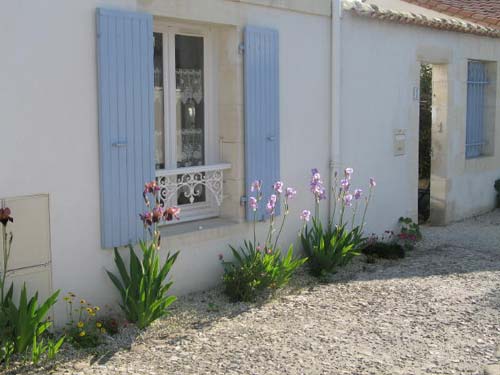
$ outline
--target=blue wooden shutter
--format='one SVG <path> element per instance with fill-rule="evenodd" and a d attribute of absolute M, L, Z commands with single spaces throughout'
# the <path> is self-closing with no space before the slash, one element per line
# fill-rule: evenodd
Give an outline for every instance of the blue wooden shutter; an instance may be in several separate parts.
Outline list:
<path fill-rule="evenodd" d="M 103 248 L 107 248 L 136 243 L 143 235 L 143 228 L 139 219 L 139 214 L 144 208 L 142 194 L 144 183 L 154 178 L 154 164 L 153 69 L 153 41 L 152 16 L 147 14 L 105 9 L 97 9 L 98 76 L 99 102 L 100 172 L 101 192 L 101 239 Z"/>
<path fill-rule="evenodd" d="M 469 61 L 468 66 L 467 104 L 466 127 L 466 158 L 472 158 L 480 156 L 482 153 L 485 140 L 484 135 L 485 96 L 485 90 L 487 82 L 486 67 L 484 63 L 475 61 Z"/>
<path fill-rule="evenodd" d="M 270 29 L 251 26 L 247 26 L 244 31 L 244 48 L 245 122 L 245 169 L 247 197 L 252 195 L 249 189 L 251 182 L 260 178 L 263 182 L 264 199 L 258 212 L 258 220 L 266 218 L 265 207 L 265 202 L 272 193 L 271 185 L 280 178 L 280 141 L 279 132 L 280 128 L 279 115 L 280 108 L 279 93 L 279 38 L 278 31 Z M 247 207 L 247 220 L 253 220 L 253 212 Z"/>

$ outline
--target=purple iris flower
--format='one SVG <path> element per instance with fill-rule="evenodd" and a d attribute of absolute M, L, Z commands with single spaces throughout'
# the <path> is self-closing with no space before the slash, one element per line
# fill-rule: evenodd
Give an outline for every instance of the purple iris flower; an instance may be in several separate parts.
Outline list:
<path fill-rule="evenodd" d="M 300 220 L 302 220 L 308 222 L 310 220 L 311 212 L 308 210 L 303 210 L 301 214 L 300 215 Z"/>
<path fill-rule="evenodd" d="M 356 189 L 354 192 L 354 198 L 357 200 L 361 198 L 362 194 L 362 189 Z"/>
<path fill-rule="evenodd" d="M 283 192 L 283 182 L 281 181 L 276 181 L 273 185 L 273 187 L 274 191 L 278 194 L 282 194 Z"/>
<path fill-rule="evenodd" d="M 250 188 L 251 192 L 257 191 L 260 192 L 262 185 L 262 180 L 257 180 L 253 181 Z"/>
<path fill-rule="evenodd" d="M 316 200 L 318 201 L 326 198 L 326 192 L 318 170 L 316 168 L 312 169 L 312 176 L 310 184 L 310 189 L 311 191 L 314 195 Z"/>
<path fill-rule="evenodd" d="M 289 187 L 286 189 L 285 196 L 287 199 L 293 199 L 296 194 L 297 193 L 295 189 L 291 187 Z"/>
<path fill-rule="evenodd" d="M 249 200 L 249 206 L 252 210 L 253 211 L 255 212 L 257 209 L 257 199 L 254 197 L 250 197 Z"/>
<path fill-rule="evenodd" d="M 345 206 L 350 207 L 352 206 L 353 195 L 351 194 L 346 194 L 344 197 L 344 202 Z"/>
<path fill-rule="evenodd" d="M 273 203 L 270 199 L 266 205 L 266 210 L 270 215 L 274 214 L 275 207 L 275 203 Z"/>
<path fill-rule="evenodd" d="M 348 179 L 346 178 L 347 179 L 342 179 L 340 182 L 340 183 L 342 190 L 347 191 L 348 191 L 349 187 L 350 187 L 350 183 Z"/>

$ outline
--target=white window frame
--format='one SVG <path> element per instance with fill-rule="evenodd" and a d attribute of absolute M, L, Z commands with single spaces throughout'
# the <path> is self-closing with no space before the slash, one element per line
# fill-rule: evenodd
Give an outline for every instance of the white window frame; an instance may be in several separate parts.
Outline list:
<path fill-rule="evenodd" d="M 204 158 L 207 169 L 219 162 L 218 157 L 219 153 L 218 132 L 214 118 L 215 91 L 213 85 L 214 68 L 213 59 L 213 45 L 211 28 L 209 26 L 154 19 L 153 32 L 163 34 L 163 85 L 164 89 L 165 163 L 165 169 L 155 171 L 157 178 L 167 175 L 176 175 L 191 171 L 194 167 L 177 168 L 176 99 L 175 40 L 176 35 L 203 37 L 203 44 L 204 60 L 203 64 L 204 92 L 203 98 L 204 104 Z M 182 210 L 180 222 L 190 221 L 219 216 L 220 212 L 219 203 L 205 186 L 205 202 L 181 205 Z M 219 169 L 227 169 L 229 165 L 221 164 Z M 193 169 L 199 170 L 204 168 L 200 166 Z M 166 224 L 176 223 L 174 221 Z"/>

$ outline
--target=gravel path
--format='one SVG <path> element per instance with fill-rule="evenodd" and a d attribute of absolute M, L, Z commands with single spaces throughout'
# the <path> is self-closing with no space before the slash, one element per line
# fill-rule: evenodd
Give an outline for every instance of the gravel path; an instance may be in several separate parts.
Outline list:
<path fill-rule="evenodd" d="M 483 374 L 484 365 L 500 362 L 494 355 L 500 340 L 500 210 L 493 213 L 443 228 L 432 227 L 424 228 L 424 241 L 403 261 L 389 261 L 367 264 L 360 258 L 346 269 L 336 275 L 332 283 L 318 284 L 306 275 L 299 275 L 288 289 L 269 302 L 253 305 L 228 303 L 218 290 L 186 296 L 177 303 L 172 315 L 140 334 L 130 328 L 93 355 L 65 351 L 64 356 L 71 357 L 52 370 L 23 369 L 27 373 L 82 374 L 392 374 Z"/>

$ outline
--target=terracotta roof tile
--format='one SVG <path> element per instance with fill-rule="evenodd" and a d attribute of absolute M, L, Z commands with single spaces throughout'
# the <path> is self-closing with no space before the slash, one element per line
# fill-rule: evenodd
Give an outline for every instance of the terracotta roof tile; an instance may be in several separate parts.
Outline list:
<path fill-rule="evenodd" d="M 442 30 L 468 33 L 496 38 L 500 38 L 500 28 L 496 28 L 491 26 L 484 26 L 477 23 L 479 22 L 470 22 L 460 18 L 429 17 L 422 14 L 381 8 L 378 5 L 365 3 L 360 0 L 343 0 L 343 9 L 350 11 L 357 15 L 391 22 L 395 22 L 405 24 L 410 24 Z M 422 2 L 427 0 L 414 0 Z M 437 0 L 430 0 L 435 2 Z"/>
<path fill-rule="evenodd" d="M 500 20 L 500 0 L 403 0 L 403 1 L 437 11 L 455 17 L 457 17 L 476 22 L 482 25 L 497 28 L 499 28 Z"/>

